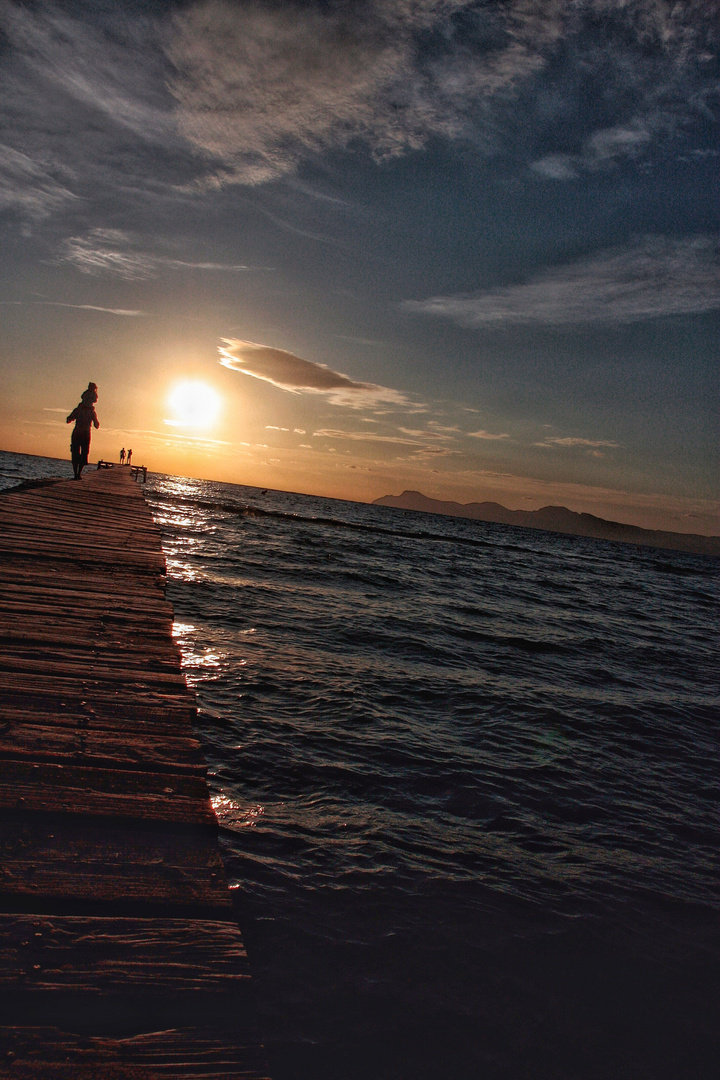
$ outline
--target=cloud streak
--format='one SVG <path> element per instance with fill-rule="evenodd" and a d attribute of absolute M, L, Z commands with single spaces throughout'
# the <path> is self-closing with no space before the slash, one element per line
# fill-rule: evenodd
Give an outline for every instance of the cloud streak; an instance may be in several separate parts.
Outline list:
<path fill-rule="evenodd" d="M 33 301 L 33 303 L 40 304 L 46 306 L 51 306 L 91 311 L 110 314 L 118 316 L 133 317 L 144 317 L 148 314 L 140 310 L 134 310 L 111 308 L 93 305 L 83 304 L 74 304 L 62 302 L 50 301 Z"/>
<path fill-rule="evenodd" d="M 417 440 L 397 436 L 371 433 L 364 431 L 345 431 L 337 429 L 321 429 L 313 432 L 313 437 L 350 441 L 356 441 L 364 443 L 383 443 L 413 447 L 417 445 Z"/>
<path fill-rule="evenodd" d="M 358 408 L 384 403 L 406 408 L 411 405 L 408 398 L 396 390 L 369 383 L 356 381 L 317 362 L 305 360 L 288 351 L 252 342 L 235 339 L 223 339 L 224 344 L 219 347 L 220 363 L 227 368 L 269 383 L 283 390 L 295 393 L 307 393 L 324 395 L 334 404 Z"/>
<path fill-rule="evenodd" d="M 39 0 L 31 5 L 5 0 L 0 3 L 0 35 L 4 44 L 0 61 L 0 144 L 0 205 L 9 205 L 35 220 L 61 210 L 79 198 L 95 204 L 109 194 L 130 193 L 146 202 L 161 190 L 167 197 L 174 185 L 191 180 L 199 171 L 190 147 L 177 130 L 172 98 L 166 86 L 171 66 L 163 50 L 163 22 L 149 11 L 123 10 L 124 4 L 71 5 Z"/>
<path fill-rule="evenodd" d="M 655 317 L 695 314 L 720 309 L 720 240 L 710 235 L 685 239 L 645 237 L 625 247 L 606 250 L 596 255 L 565 266 L 551 268 L 538 274 L 525 283 L 493 289 L 477 295 L 439 296 L 423 301 L 404 301 L 403 308 L 416 314 L 444 317 L 468 328 L 496 328 L 526 324 L 557 325 L 588 323 L 628 323 Z"/>
<path fill-rule="evenodd" d="M 70 264 L 82 273 L 92 276 L 109 276 L 129 280 L 141 280 L 154 277 L 164 269 L 179 271 L 184 270 L 227 272 L 237 272 L 251 269 L 246 265 L 198 261 L 194 262 L 154 254 L 137 249 L 135 238 L 121 230 L 101 228 L 94 228 L 88 235 L 72 237 L 66 241 L 56 261 Z"/>
<path fill-rule="evenodd" d="M 41 219 L 66 206 L 77 198 L 66 185 L 68 178 L 67 170 L 56 168 L 4 144 L 0 148 L 0 209 L 15 208 L 22 210 L 31 218 Z"/>
<path fill-rule="evenodd" d="M 600 448 L 598 447 L 617 448 L 621 445 L 614 441 L 604 440 L 592 440 L 580 437 L 547 437 L 543 441 L 532 444 L 536 446 L 567 447 Z"/>

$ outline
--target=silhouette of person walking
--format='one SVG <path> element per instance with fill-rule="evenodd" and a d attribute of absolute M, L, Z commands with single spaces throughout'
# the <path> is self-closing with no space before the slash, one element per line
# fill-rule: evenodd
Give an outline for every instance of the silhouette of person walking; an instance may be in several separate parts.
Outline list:
<path fill-rule="evenodd" d="M 130 448 L 127 453 L 127 464 L 130 465 L 131 463 L 132 453 L 132 449 Z"/>
<path fill-rule="evenodd" d="M 91 382 L 81 396 L 81 401 L 66 419 L 66 424 L 75 421 L 75 427 L 72 433 L 70 446 L 74 477 L 75 480 L 80 480 L 83 468 L 87 465 L 91 438 L 91 427 L 99 428 L 99 422 L 94 406 L 98 398 L 97 385 Z"/>
<path fill-rule="evenodd" d="M 119 458 L 121 466 L 123 463 L 124 465 L 125 459 L 125 455 L 126 453 L 124 447 L 123 447 L 120 452 Z"/>

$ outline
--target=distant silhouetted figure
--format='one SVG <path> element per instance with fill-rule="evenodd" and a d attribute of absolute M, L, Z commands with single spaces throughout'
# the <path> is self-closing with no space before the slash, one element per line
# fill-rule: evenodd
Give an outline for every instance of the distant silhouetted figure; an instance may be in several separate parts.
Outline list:
<path fill-rule="evenodd" d="M 83 468 L 87 465 L 91 438 L 91 427 L 99 428 L 99 423 L 94 405 L 98 398 L 97 385 L 91 382 L 81 396 L 81 402 L 66 419 L 66 424 L 75 421 L 75 427 L 71 436 L 71 454 L 74 476 L 74 480 L 80 480 Z"/>
<path fill-rule="evenodd" d="M 119 458 L 121 466 L 123 463 L 124 465 L 126 453 L 124 447 L 123 447 L 120 452 Z"/>
<path fill-rule="evenodd" d="M 130 448 L 127 453 L 127 464 L 130 465 L 131 463 L 132 453 L 132 449 Z"/>

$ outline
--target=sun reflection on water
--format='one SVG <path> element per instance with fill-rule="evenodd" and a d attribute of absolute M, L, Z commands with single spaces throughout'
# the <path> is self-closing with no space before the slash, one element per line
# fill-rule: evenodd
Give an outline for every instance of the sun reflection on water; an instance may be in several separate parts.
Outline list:
<path fill-rule="evenodd" d="M 193 637 L 198 628 L 193 624 L 176 621 L 173 625 L 172 633 L 181 650 L 182 656 L 182 666 L 189 684 L 195 685 L 203 681 L 211 680 L 218 677 L 227 670 L 229 663 L 228 654 L 222 650 L 210 647 L 196 647 Z"/>
<path fill-rule="evenodd" d="M 265 812 L 264 807 L 258 804 L 242 805 L 236 802 L 227 795 L 220 793 L 211 795 L 211 802 L 219 822 L 224 828 L 235 830 L 254 827 Z"/>
<path fill-rule="evenodd" d="M 166 564 L 168 577 L 187 583 L 197 582 L 202 580 L 206 577 L 202 571 L 188 562 L 179 558 L 174 558 L 170 556 L 166 556 Z"/>

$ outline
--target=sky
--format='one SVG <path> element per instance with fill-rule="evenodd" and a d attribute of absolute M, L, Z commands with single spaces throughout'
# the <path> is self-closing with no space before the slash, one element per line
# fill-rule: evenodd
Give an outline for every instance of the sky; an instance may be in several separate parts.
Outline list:
<path fill-rule="evenodd" d="M 440 500 L 499 502 L 515 510 L 557 505 L 651 528 L 718 534 L 718 359 L 720 349 L 720 0 L 254 0 L 29 0 L 0 0 L 0 449 L 68 458 L 70 413 L 90 379 L 100 388 L 91 461 L 133 447 L 133 461 L 156 471 L 363 501 L 413 488 Z"/>

